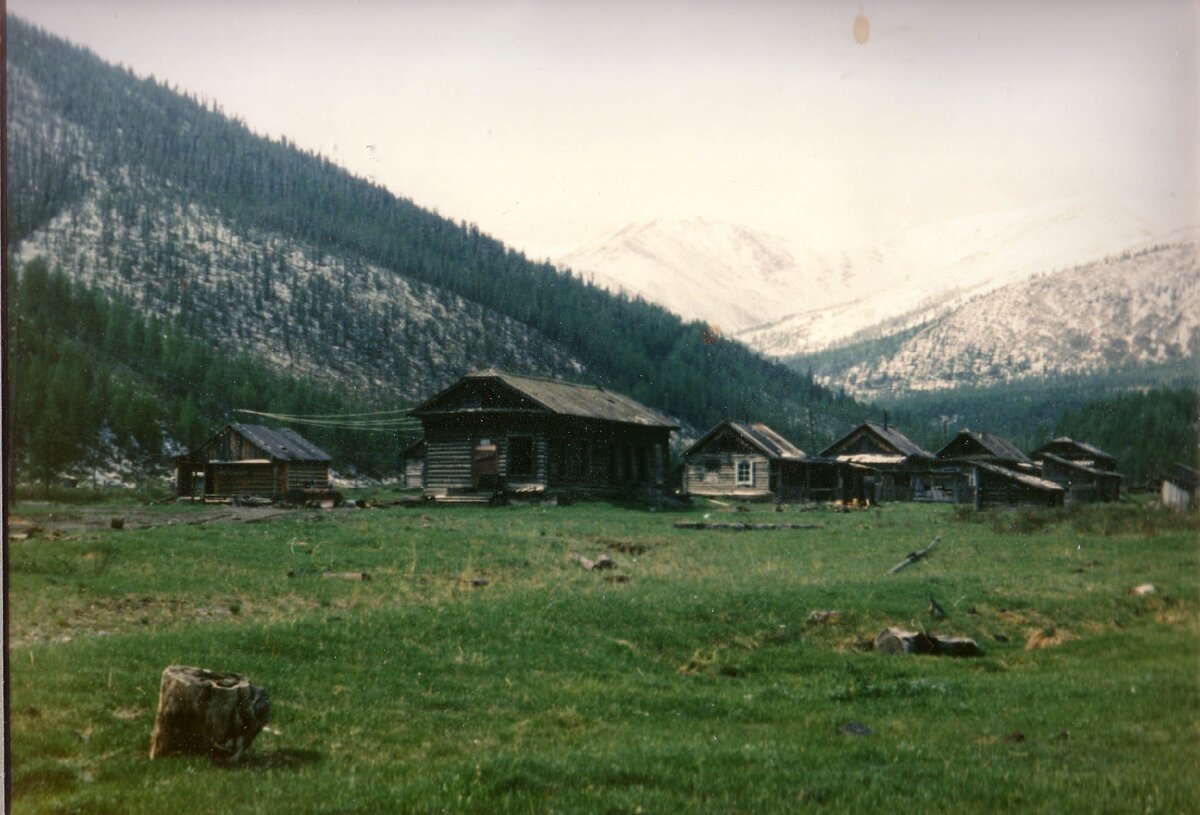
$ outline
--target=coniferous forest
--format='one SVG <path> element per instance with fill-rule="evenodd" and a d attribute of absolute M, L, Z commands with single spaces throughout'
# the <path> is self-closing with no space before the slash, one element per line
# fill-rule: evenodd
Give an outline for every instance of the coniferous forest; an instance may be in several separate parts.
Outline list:
<path fill-rule="evenodd" d="M 331 336 L 352 319 L 342 297 L 362 282 L 350 278 L 358 266 L 369 264 L 416 284 L 449 293 L 459 303 L 528 327 L 575 362 L 551 364 L 551 371 L 621 391 L 701 430 L 728 416 L 765 421 L 796 438 L 823 445 L 867 413 L 862 405 L 733 342 L 704 343 L 700 324 L 687 324 L 659 307 L 598 289 L 545 263 L 535 263 L 469 225 L 442 218 L 287 142 L 263 139 L 210 104 L 102 62 L 92 54 L 9 17 L 10 239 L 17 246 L 65 214 L 75 224 L 89 208 L 103 212 L 96 235 L 74 228 L 103 249 L 88 256 L 98 268 L 79 269 L 79 252 L 49 257 L 33 276 L 57 281 L 56 268 L 76 279 L 112 278 L 116 286 L 78 295 L 93 304 L 116 291 L 127 291 L 124 318 L 144 317 L 150 330 L 215 349 L 212 362 L 223 367 L 245 350 L 224 328 L 227 311 L 247 307 L 240 302 L 221 303 L 192 294 L 185 279 L 195 267 L 182 259 L 193 228 L 186 224 L 139 242 L 139 234 L 153 231 L 145 210 L 168 211 L 172 200 L 220 214 L 221 222 L 250 235 L 283 235 L 310 254 L 343 258 L 344 287 L 321 285 L 290 308 L 311 304 Z M 229 393 L 206 390 L 220 375 L 206 372 L 197 383 L 163 389 L 164 403 L 149 411 L 161 433 L 182 444 L 193 438 L 193 425 L 177 421 L 194 408 L 200 424 L 209 429 L 228 419 Z M 503 366 L 505 358 L 478 344 L 473 359 L 445 359 L 434 335 L 407 336 L 406 353 L 425 358 L 438 378 L 403 383 L 405 392 L 431 393 L 486 358 Z M 44 393 L 60 358 L 82 361 L 45 343 L 24 346 L 25 362 L 14 368 L 14 382 L 33 393 Z M 120 440 L 133 439 L 147 456 L 154 447 L 150 418 L 140 419 L 140 438 L 104 412 L 75 409 L 90 416 L 66 427 L 109 428 Z M 289 274 L 282 250 L 279 258 L 248 258 L 246 273 L 266 279 L 255 290 L 270 293 L 269 276 Z M 364 335 L 355 352 L 386 371 L 391 348 Z M 305 366 L 303 347 L 292 350 L 291 364 L 261 364 L 282 382 Z M 177 292 L 158 312 L 147 313 L 141 292 Z M 362 394 L 363 404 L 383 408 L 404 407 L 375 393 Z M 18 450 L 37 459 L 41 448 L 23 439 Z M 290 321 L 302 328 L 314 323 L 302 309 Z M 15 308 L 26 310 L 19 301 L 37 287 L 14 291 Z M 82 450 L 88 443 L 82 438 L 63 449 Z"/>

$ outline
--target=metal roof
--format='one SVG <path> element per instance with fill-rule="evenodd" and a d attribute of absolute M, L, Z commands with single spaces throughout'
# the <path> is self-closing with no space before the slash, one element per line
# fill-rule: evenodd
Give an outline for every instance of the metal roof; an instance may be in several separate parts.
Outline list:
<path fill-rule="evenodd" d="M 750 423 L 727 420 L 715 426 L 686 450 L 683 455 L 688 455 L 712 438 L 722 429 L 727 427 L 731 429 L 770 458 L 779 460 L 802 461 L 807 457 L 804 452 L 763 423 Z"/>
<path fill-rule="evenodd" d="M 409 413 L 417 416 L 434 412 L 431 408 L 438 399 L 464 382 L 492 380 L 507 385 L 554 414 L 596 419 L 627 424 L 678 429 L 679 425 L 662 414 L 626 396 L 599 387 L 570 383 L 554 379 L 515 375 L 493 369 L 469 373 L 468 375 Z"/>
<path fill-rule="evenodd" d="M 287 461 L 332 461 L 331 456 L 290 428 L 275 428 L 259 425 L 231 423 L 228 427 L 243 436 L 265 452 L 274 460 Z"/>

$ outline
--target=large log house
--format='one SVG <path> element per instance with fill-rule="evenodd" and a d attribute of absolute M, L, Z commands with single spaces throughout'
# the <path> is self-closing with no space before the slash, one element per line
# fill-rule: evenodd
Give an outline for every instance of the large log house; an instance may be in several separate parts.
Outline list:
<path fill-rule="evenodd" d="M 670 435 L 679 425 L 628 397 L 601 388 L 536 377 L 514 375 L 490 369 L 468 375 L 410 412 L 422 422 L 425 434 L 424 495 L 445 500 L 483 500 L 498 492 L 531 493 L 557 489 L 596 495 L 615 495 L 641 484 L 664 486 L 668 468 Z"/>

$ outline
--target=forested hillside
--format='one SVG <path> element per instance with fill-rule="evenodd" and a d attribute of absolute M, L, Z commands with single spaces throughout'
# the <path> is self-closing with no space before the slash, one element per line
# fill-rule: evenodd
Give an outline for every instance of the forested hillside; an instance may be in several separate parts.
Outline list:
<path fill-rule="evenodd" d="M 514 252 L 469 224 L 448 221 L 285 141 L 263 139 L 207 103 L 98 60 L 93 54 L 8 17 L 9 230 L 13 259 L 20 265 L 40 256 L 98 297 L 112 297 L 142 317 L 212 350 L 208 364 L 222 366 L 243 352 L 271 376 L 342 395 L 349 403 L 395 408 L 428 394 L 470 369 L 488 366 L 577 378 L 625 392 L 701 430 L 728 416 L 765 420 L 795 438 L 830 440 L 864 412 L 860 405 L 734 343 L 704 344 L 698 324 L 686 324 L 658 307 L 605 292 Z M 30 363 L 16 372 L 22 387 L 44 391 L 50 348 L 26 346 Z M 210 427 L 228 418 L 222 397 L 202 390 L 194 394 L 201 422 Z M 188 388 L 164 388 L 160 417 L 178 417 Z M 180 428 L 163 419 L 159 431 L 181 441 Z"/>
<path fill-rule="evenodd" d="M 363 408 L 331 390 L 279 373 L 244 354 L 230 355 L 190 338 L 184 330 L 153 317 L 145 318 L 125 300 L 113 299 L 71 281 L 62 272 L 50 272 L 43 261 L 35 260 L 9 278 L 9 364 L 15 386 L 10 401 L 10 449 L 16 460 L 28 463 L 21 476 L 47 484 L 65 470 L 85 480 L 132 481 L 163 466 L 163 456 L 200 443 L 215 429 L 208 417 L 219 416 L 254 422 L 253 416 L 233 413 L 237 408 L 305 415 L 359 412 Z M 302 432 L 345 463 L 354 463 L 368 471 L 387 471 L 403 445 L 419 435 L 419 428 L 392 427 L 366 432 L 306 425 Z"/>

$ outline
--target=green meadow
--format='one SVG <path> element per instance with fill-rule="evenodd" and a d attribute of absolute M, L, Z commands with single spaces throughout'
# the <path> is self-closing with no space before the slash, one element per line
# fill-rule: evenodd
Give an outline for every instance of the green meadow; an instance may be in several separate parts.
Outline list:
<path fill-rule="evenodd" d="M 89 530 L 9 542 L 8 553 L 11 788 L 13 812 L 111 813 L 642 812 L 1200 812 L 1200 663 L 1198 522 L 1142 505 L 1120 505 L 1065 512 L 974 513 L 943 507 L 896 504 L 853 514 L 760 507 L 739 514 L 708 503 L 675 513 L 604 504 L 556 507 L 424 507 L 299 512 L 259 523 L 189 524 L 194 508 L 177 508 L 179 522 L 141 530 Z M 201 757 L 146 758 L 162 670 L 173 663 L 244 673 L 272 698 L 272 720 L 240 765 L 220 767 Z M 976 638 L 986 654 L 977 659 L 882 655 L 869 649 L 875 634 L 889 625 Z M 672 523 L 705 517 L 714 522 L 806 523 L 820 528 L 747 532 L 674 529 Z M 942 539 L 928 558 L 890 577 L 884 572 L 937 535 Z M 614 570 L 586 572 L 571 556 L 612 557 Z M 325 572 L 366 572 L 369 581 L 327 579 Z M 808 622 L 813 610 L 838 610 L 834 622 Z M 44 517 L 48 508 L 16 505 L 13 514 Z M 945 620 L 929 617 L 931 596 L 946 610 Z M 1150 597 L 1129 592 L 1143 582 L 1155 584 Z"/>

